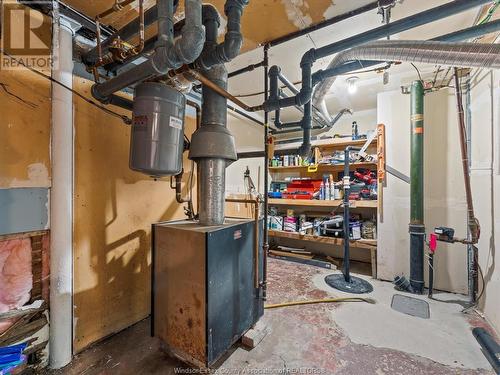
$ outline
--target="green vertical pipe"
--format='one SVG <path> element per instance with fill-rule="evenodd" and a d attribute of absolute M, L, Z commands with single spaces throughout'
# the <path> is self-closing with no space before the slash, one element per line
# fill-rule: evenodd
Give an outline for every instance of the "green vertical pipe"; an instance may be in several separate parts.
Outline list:
<path fill-rule="evenodd" d="M 422 81 L 414 81 L 411 87 L 411 140 L 410 199 L 410 222 L 409 226 L 410 240 L 410 291 L 418 294 L 422 294 L 424 289 L 424 245 L 425 237 L 424 214 L 424 89 Z"/>
<path fill-rule="evenodd" d="M 422 81 L 413 81 L 411 88 L 411 150 L 410 191 L 411 206 L 410 224 L 423 224 L 424 218 L 424 129 L 424 89 Z"/>

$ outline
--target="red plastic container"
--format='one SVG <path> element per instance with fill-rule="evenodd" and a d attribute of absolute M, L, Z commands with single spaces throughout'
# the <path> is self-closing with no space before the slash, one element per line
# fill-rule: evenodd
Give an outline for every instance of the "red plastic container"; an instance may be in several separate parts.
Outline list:
<path fill-rule="evenodd" d="M 288 184 L 287 189 L 283 194 L 283 199 L 301 199 L 308 200 L 312 199 L 315 192 L 319 191 L 322 180 L 295 180 Z"/>

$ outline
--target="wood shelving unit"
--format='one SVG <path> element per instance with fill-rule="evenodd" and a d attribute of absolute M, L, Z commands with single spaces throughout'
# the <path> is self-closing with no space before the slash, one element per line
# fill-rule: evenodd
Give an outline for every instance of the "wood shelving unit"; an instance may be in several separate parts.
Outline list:
<path fill-rule="evenodd" d="M 282 231 L 270 230 L 269 235 L 274 237 L 292 239 L 304 241 L 334 245 L 341 246 L 344 244 L 344 239 L 331 237 L 308 235 L 306 234 L 302 235 L 299 233 Z M 353 248 L 359 248 L 372 250 L 377 248 L 377 240 L 367 240 L 361 239 L 363 240 L 351 240 L 349 245 Z"/>
<path fill-rule="evenodd" d="M 308 207 L 338 207 L 343 204 L 343 200 L 311 200 L 289 199 L 273 199 L 269 198 L 269 205 L 276 205 Z M 360 200 L 356 201 L 350 201 L 350 209 L 357 208 L 377 208 L 378 204 L 377 200 Z"/>
<path fill-rule="evenodd" d="M 344 168 L 343 164 L 320 164 L 311 167 L 305 166 L 269 167 L 269 171 L 273 179 L 282 181 L 288 177 L 310 177 L 314 179 L 320 178 L 324 175 L 329 174 L 334 174 L 338 179 L 338 174 L 343 172 Z M 341 212 L 343 203 L 342 200 L 312 200 L 290 199 L 273 199 L 269 198 L 269 206 L 275 206 L 285 209 L 288 207 L 304 212 L 308 212 L 312 209 L 316 212 L 320 212 L 324 211 L 326 216 L 334 208 L 338 208 Z M 314 247 L 314 244 L 325 244 L 333 246 L 343 246 L 344 242 L 344 238 L 339 238 L 301 234 L 294 232 L 290 232 L 270 230 L 268 235 L 272 238 L 294 240 L 307 243 L 307 248 L 310 252 Z M 318 147 L 323 154 L 331 154 L 336 151 L 342 151 L 348 146 L 353 146 L 362 147 L 366 142 L 366 140 L 352 140 L 349 138 L 337 138 L 339 139 L 321 140 L 313 142 L 313 148 Z M 376 262 L 377 240 L 363 240 L 350 240 L 350 246 L 354 249 L 370 250 L 372 269 L 372 276 L 376 279 Z M 378 200 L 358 200 L 350 202 L 350 209 L 365 209 L 376 213 L 378 208 Z M 351 170 L 362 168 L 377 170 L 377 163 L 367 162 L 357 162 L 350 165 Z M 377 148 L 376 138 L 369 146 L 370 153 L 375 153 Z M 294 144 L 277 146 L 275 150 L 294 148 Z"/>
<path fill-rule="evenodd" d="M 317 172 L 307 172 L 312 167 L 304 166 L 297 166 L 275 167 L 269 167 L 269 172 L 282 172 L 297 171 L 301 171 L 311 173 L 316 173 L 320 172 L 324 173 L 329 172 L 343 172 L 344 168 L 343 164 L 334 165 L 326 164 L 318 164 L 317 167 Z M 351 164 L 350 169 L 353 170 L 359 168 L 375 168 L 377 167 L 376 163 L 368 163 L 360 162 Z"/>

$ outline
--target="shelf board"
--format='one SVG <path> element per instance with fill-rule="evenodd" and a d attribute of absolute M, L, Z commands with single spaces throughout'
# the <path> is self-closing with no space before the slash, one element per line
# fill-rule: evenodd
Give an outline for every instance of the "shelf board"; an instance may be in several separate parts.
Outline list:
<path fill-rule="evenodd" d="M 311 242 L 318 243 L 341 246 L 344 244 L 344 239 L 340 238 L 329 237 L 309 235 L 302 235 L 298 233 L 272 230 L 269 230 L 269 236 L 271 237 L 291 239 Z M 362 240 L 351 240 L 349 245 L 353 248 L 360 248 L 372 250 L 376 249 L 377 245 L 377 240 Z"/>
<path fill-rule="evenodd" d="M 297 166 L 275 167 L 269 167 L 269 172 L 280 172 L 299 171 L 309 173 L 311 174 L 321 172 L 340 172 L 344 170 L 344 165 L 342 164 L 335 165 L 325 164 L 319 164 L 317 172 L 308 172 L 308 166 Z M 371 162 L 360 162 L 356 163 L 350 163 L 350 169 L 363 168 L 372 168 L 376 169 L 378 164 Z"/>
<path fill-rule="evenodd" d="M 309 207 L 329 208 L 341 206 L 343 202 L 342 200 L 312 200 L 290 199 L 275 199 L 269 198 L 269 205 L 277 205 Z M 351 205 L 350 208 L 377 208 L 378 204 L 377 200 L 358 200 L 356 201 L 351 201 Z"/>
<path fill-rule="evenodd" d="M 318 147 L 321 149 L 343 149 L 348 146 L 362 146 L 366 143 L 366 139 L 357 140 L 353 140 L 349 137 L 347 138 L 341 138 L 327 139 L 312 141 L 312 147 Z M 278 144 L 275 149 L 276 151 L 292 149 L 297 149 L 301 144 L 301 142 L 295 142 L 297 143 L 283 144 Z M 377 139 L 375 138 L 370 145 L 373 146 L 377 144 Z"/>

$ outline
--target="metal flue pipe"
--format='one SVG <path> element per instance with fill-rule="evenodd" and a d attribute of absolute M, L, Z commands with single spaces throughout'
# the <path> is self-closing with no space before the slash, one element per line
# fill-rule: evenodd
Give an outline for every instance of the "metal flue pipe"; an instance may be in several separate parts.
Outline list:
<path fill-rule="evenodd" d="M 227 127 L 227 88 L 228 74 L 224 64 L 239 53 L 242 38 L 239 25 L 243 8 L 249 0 L 227 0 L 225 7 L 226 14 L 229 19 L 228 32 L 223 43 L 217 45 L 217 32 L 220 25 L 220 20 L 217 10 L 212 6 L 206 4 L 203 8 L 203 23 L 206 29 L 206 40 L 202 55 L 194 64 L 203 72 L 191 71 L 191 74 L 202 82 L 202 110 L 201 125 L 192 136 L 189 158 L 198 162 L 200 172 L 199 223 L 203 225 L 220 225 L 224 223 L 225 199 L 225 174 L 227 166 L 237 159 L 236 149 L 234 139 Z"/>

